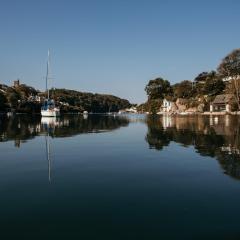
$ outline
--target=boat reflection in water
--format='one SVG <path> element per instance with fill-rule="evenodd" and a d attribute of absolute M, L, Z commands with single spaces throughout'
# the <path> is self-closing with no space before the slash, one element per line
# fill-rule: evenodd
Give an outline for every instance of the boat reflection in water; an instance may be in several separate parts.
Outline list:
<path fill-rule="evenodd" d="M 126 116 L 121 116 L 114 118 L 113 116 L 95 115 L 89 115 L 87 119 L 80 115 L 66 115 L 59 118 L 53 118 L 35 116 L 23 115 L 16 115 L 11 118 L 7 118 L 3 116 L 0 120 L 0 142 L 13 141 L 18 141 L 20 145 L 28 140 L 32 139 L 38 136 L 41 136 L 47 133 L 54 138 L 69 137 L 81 134 L 92 133 L 98 133 L 116 130 L 121 127 L 127 127 L 130 121 Z"/>
<path fill-rule="evenodd" d="M 96 117 L 92 117 L 92 121 L 88 121 L 88 116 L 81 116 L 77 117 L 69 117 L 61 118 L 51 117 L 53 118 L 45 117 L 41 117 L 41 132 L 45 135 L 46 157 L 48 164 L 48 178 L 51 183 L 51 173 L 53 153 L 52 142 L 55 137 L 63 137 L 70 136 L 74 131 L 78 126 L 81 130 L 77 133 L 96 133 L 105 132 L 121 126 L 122 125 L 127 125 L 128 121 L 124 118 L 119 118 L 119 121 L 114 120 L 112 117 L 104 117 L 100 116 Z M 77 124 L 72 128 L 73 119 L 79 121 L 79 125 Z"/>
<path fill-rule="evenodd" d="M 48 179 L 50 183 L 51 181 L 51 150 L 50 141 L 50 137 L 48 133 L 45 137 L 46 149 L 46 154 L 48 165 Z"/>
<path fill-rule="evenodd" d="M 41 118 L 41 122 L 42 128 L 46 131 L 45 140 L 46 154 L 46 158 L 48 165 L 48 181 L 51 182 L 51 173 L 52 157 L 53 153 L 52 155 L 51 139 L 52 139 L 51 135 L 54 135 L 54 131 L 56 126 L 59 126 L 60 120 L 55 117 L 50 118 L 48 117 L 43 117 Z"/>

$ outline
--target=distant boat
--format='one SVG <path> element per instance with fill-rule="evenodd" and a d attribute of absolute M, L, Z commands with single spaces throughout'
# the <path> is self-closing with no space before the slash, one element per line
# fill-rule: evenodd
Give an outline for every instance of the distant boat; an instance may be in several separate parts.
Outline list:
<path fill-rule="evenodd" d="M 49 74 L 50 56 L 50 52 L 48 49 L 48 54 L 47 69 L 46 80 L 46 84 L 47 98 L 44 102 L 41 109 L 41 116 L 46 117 L 56 117 L 60 116 L 60 109 L 57 107 L 55 105 L 54 99 L 51 99 L 49 93 L 48 80 L 49 82 Z"/>
<path fill-rule="evenodd" d="M 7 117 L 12 117 L 13 116 L 13 112 L 9 112 L 11 111 L 7 112 Z"/>
<path fill-rule="evenodd" d="M 83 114 L 84 115 L 88 115 L 88 111 L 84 111 Z"/>

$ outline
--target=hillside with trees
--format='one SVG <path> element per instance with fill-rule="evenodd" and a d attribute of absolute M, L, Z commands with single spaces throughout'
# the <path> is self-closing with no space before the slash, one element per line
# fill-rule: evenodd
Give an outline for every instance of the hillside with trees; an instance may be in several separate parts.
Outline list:
<path fill-rule="evenodd" d="M 73 112 L 81 112 L 86 111 L 95 113 L 116 112 L 122 109 L 130 107 L 131 105 L 128 100 L 117 97 L 112 95 L 88 93 L 65 89 L 50 89 L 50 96 L 54 99 L 56 103 L 60 108 L 62 113 Z M 11 87 L 6 85 L 0 84 L 0 112 L 12 111 L 20 113 L 40 113 L 42 103 L 47 95 L 46 92 L 41 92 L 32 87 L 28 86 L 24 84 L 20 84 Z"/>
<path fill-rule="evenodd" d="M 159 111 L 162 105 L 164 99 L 174 102 L 184 102 L 185 108 L 194 108 L 198 111 L 202 112 L 205 111 L 209 111 L 209 106 L 216 96 L 222 94 L 230 94 L 234 95 L 236 104 L 235 110 L 240 110 L 240 49 L 236 49 L 227 55 L 220 63 L 216 71 L 215 70 L 209 71 L 205 71 L 198 74 L 194 79 L 188 80 L 184 80 L 180 82 L 171 85 L 170 81 L 159 77 L 155 79 L 149 81 L 145 88 L 146 93 L 148 97 L 148 101 L 138 106 L 138 110 L 153 113 L 155 113 Z"/>
<path fill-rule="evenodd" d="M 76 90 L 58 89 L 53 89 L 50 91 L 50 95 L 54 98 L 56 102 L 60 104 L 61 110 L 64 112 L 72 111 L 76 111 L 81 112 L 85 110 L 89 112 L 98 113 L 114 112 L 118 112 L 121 109 L 127 108 L 131 106 L 131 105 L 128 100 L 117 97 L 112 95 L 102 94 L 97 94 L 75 91 Z"/>

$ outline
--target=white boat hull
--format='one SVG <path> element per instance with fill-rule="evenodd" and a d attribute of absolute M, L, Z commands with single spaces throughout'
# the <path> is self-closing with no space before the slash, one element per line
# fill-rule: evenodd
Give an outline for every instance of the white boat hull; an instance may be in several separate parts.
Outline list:
<path fill-rule="evenodd" d="M 41 116 L 46 117 L 56 117 L 60 116 L 60 110 L 58 109 L 49 109 L 45 110 L 41 110 Z"/>

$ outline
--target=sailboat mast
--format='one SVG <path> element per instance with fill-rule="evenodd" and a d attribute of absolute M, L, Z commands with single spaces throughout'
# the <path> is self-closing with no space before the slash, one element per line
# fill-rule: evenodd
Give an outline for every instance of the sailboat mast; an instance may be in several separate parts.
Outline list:
<path fill-rule="evenodd" d="M 50 62 L 49 64 L 50 58 L 50 51 L 48 48 L 48 55 L 47 66 L 46 81 L 46 87 L 47 95 L 47 99 L 49 99 L 49 90 L 48 86 L 49 74 L 49 66 Z"/>

